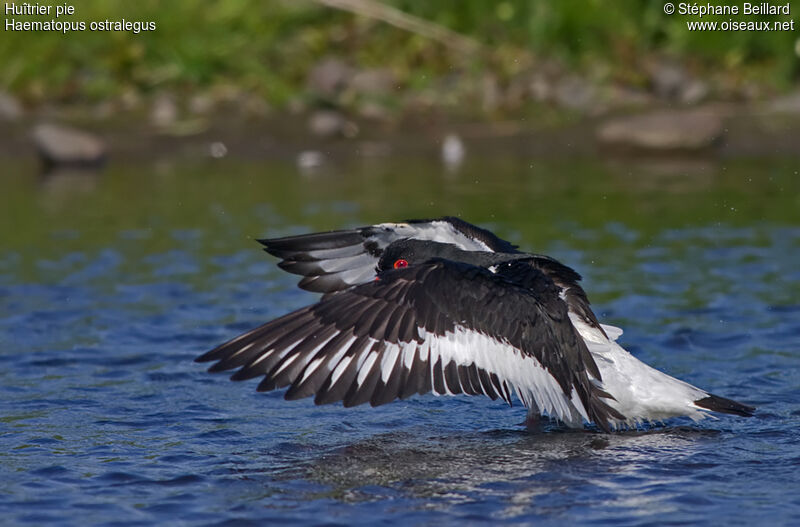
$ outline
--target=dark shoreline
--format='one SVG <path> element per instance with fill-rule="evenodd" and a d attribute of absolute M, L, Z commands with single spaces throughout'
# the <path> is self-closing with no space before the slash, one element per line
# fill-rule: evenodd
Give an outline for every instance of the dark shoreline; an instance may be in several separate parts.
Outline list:
<path fill-rule="evenodd" d="M 567 117 L 560 122 L 543 125 L 526 121 L 475 121 L 453 119 L 443 115 L 435 117 L 408 116 L 401 122 L 388 123 L 346 118 L 356 131 L 348 137 L 337 133 L 325 135 L 315 134 L 308 126 L 311 113 L 275 113 L 259 118 L 216 114 L 197 119 L 177 120 L 169 127 L 157 128 L 143 119 L 125 115 L 110 119 L 88 119 L 75 109 L 26 115 L 0 128 L 0 158 L 21 160 L 35 158 L 38 150 L 32 132 L 39 123 L 55 123 L 91 134 L 104 145 L 108 160 L 113 163 L 165 159 L 198 159 L 229 156 L 249 160 L 294 160 L 303 152 L 320 152 L 326 159 L 371 158 L 377 159 L 411 155 L 440 155 L 444 138 L 450 135 L 457 137 L 471 155 L 500 151 L 507 155 L 549 158 L 564 156 L 657 157 L 693 157 L 716 158 L 800 155 L 800 108 L 782 109 L 777 103 L 705 105 L 693 108 L 665 108 L 611 116 L 584 118 Z M 697 128 L 698 112 L 700 121 L 712 119 L 707 136 L 686 145 L 679 139 Z M 624 130 L 621 139 L 611 140 L 603 137 L 603 129 L 611 126 Z M 656 144 L 637 144 L 638 137 L 646 132 L 655 138 Z M 670 143 L 669 134 L 680 138 Z"/>

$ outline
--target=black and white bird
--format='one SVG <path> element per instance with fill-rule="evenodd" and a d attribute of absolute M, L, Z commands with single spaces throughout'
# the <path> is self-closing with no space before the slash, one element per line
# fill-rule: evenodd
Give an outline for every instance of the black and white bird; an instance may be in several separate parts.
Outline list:
<path fill-rule="evenodd" d="M 314 396 L 317 405 L 341 401 L 347 407 L 369 402 L 374 406 L 422 393 L 485 395 L 511 403 L 513 392 L 528 409 L 528 423 L 536 422 L 543 413 L 574 428 L 592 422 L 604 431 L 679 416 L 700 420 L 712 411 L 751 417 L 755 408 L 704 391 L 663 373 L 639 361 L 616 342 L 623 330 L 598 322 L 576 271 L 547 256 L 525 253 L 490 232 L 454 217 L 381 224 L 356 229 L 261 240 L 267 252 L 281 259 L 280 268 L 302 276 L 300 288 L 325 294 L 318 303 L 280 317 L 229 341 L 195 359 L 199 362 L 216 361 L 208 370 L 214 372 L 236 369 L 233 381 L 261 377 L 259 392 L 288 387 L 286 400 Z"/>

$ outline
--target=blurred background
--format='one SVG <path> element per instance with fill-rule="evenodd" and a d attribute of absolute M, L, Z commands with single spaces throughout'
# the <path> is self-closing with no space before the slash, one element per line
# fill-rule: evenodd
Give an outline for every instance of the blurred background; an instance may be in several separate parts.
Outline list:
<path fill-rule="evenodd" d="M 288 213 L 318 203 L 316 192 L 329 204 L 343 202 L 382 218 L 453 213 L 486 222 L 500 208 L 520 211 L 541 225 L 556 220 L 598 221 L 623 219 L 635 209 L 615 193 L 637 189 L 637 204 L 649 190 L 679 189 L 690 197 L 653 215 L 660 222 L 673 214 L 684 220 L 699 189 L 737 191 L 721 163 L 780 164 L 796 160 L 800 133 L 800 39 L 797 31 L 688 31 L 690 21 L 792 22 L 794 15 L 706 16 L 666 15 L 662 3 L 641 1 L 599 2 L 319 0 L 126 2 L 84 0 L 58 22 L 84 22 L 86 31 L 23 31 L 8 28 L 54 17 L 7 13 L 0 48 L 0 156 L 5 174 L 4 239 L 40 239 L 57 215 L 74 206 L 69 222 L 92 221 L 104 207 L 117 219 L 126 207 L 169 215 L 174 226 L 178 198 L 160 187 L 174 184 L 184 210 L 200 213 L 215 203 L 260 204 Z M 513 189 L 522 183 L 547 196 L 567 185 L 584 198 L 539 201 L 533 210 L 519 206 L 520 192 L 505 192 L 504 200 L 472 206 L 465 201 L 501 179 Z M 755 208 L 754 214 L 779 214 L 797 208 L 796 198 L 738 203 L 736 216 L 725 206 L 714 212 L 698 201 L 688 213 L 699 220 L 742 218 L 741 208 Z M 147 30 L 92 31 L 91 22 L 139 22 Z M 319 228 L 353 219 L 334 211 L 317 221 L 307 211 L 298 216 Z M 764 192 L 769 183 L 759 169 L 758 181 L 738 189 L 739 193 Z M 374 205 L 381 193 L 404 198 Z M 32 192 L 49 201 L 31 206 Z M 262 220 L 247 227 L 255 235 Z"/>
<path fill-rule="evenodd" d="M 23 3 L 4 4 L 0 51 L 0 487 L 0 508 L 11 523 L 105 523 L 153 525 L 181 517 L 186 525 L 243 521 L 352 524 L 366 517 L 392 524 L 479 522 L 648 525 L 672 522 L 792 525 L 800 515 L 796 489 L 800 417 L 800 304 L 800 2 L 787 3 L 790 15 L 667 15 L 664 1 L 315 0 L 80 0 L 66 17 L 23 14 Z M 527 250 L 550 254 L 579 271 L 600 320 L 626 328 L 622 344 L 647 363 L 716 393 L 760 407 L 754 419 L 675 423 L 627 434 L 561 433 L 528 436 L 517 429 L 525 411 L 476 398 L 417 397 L 378 408 L 314 407 L 310 400 L 289 403 L 207 373 L 191 359 L 227 338 L 316 300 L 258 249 L 257 238 L 452 214 L 491 229 Z M 786 31 L 690 31 L 686 23 L 732 21 L 798 25 Z M 24 31 L 24 23 L 84 22 L 85 31 Z"/>

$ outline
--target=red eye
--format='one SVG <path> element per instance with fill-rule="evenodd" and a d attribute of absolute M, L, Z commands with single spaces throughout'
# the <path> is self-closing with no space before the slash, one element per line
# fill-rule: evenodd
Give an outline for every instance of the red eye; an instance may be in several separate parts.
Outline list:
<path fill-rule="evenodd" d="M 403 259 L 399 259 L 394 262 L 393 267 L 395 269 L 404 268 L 408 266 L 408 264 L 407 260 Z"/>

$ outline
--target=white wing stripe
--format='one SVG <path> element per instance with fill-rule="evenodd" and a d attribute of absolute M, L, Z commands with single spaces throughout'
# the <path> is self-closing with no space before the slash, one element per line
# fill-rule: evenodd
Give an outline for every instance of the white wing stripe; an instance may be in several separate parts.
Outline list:
<path fill-rule="evenodd" d="M 359 368 L 357 379 L 356 381 L 358 386 L 361 386 L 366 378 L 367 374 L 369 373 L 378 357 L 378 352 L 372 349 L 367 355 L 363 363 Z"/>
<path fill-rule="evenodd" d="M 349 269 L 336 273 L 337 278 L 348 284 L 356 284 L 368 281 L 375 275 L 375 268 L 374 259 L 368 267 L 362 267 L 353 269 Z"/>
<path fill-rule="evenodd" d="M 275 351 L 275 348 L 270 348 L 261 354 L 254 360 L 246 365 L 250 368 L 257 365 L 266 359 L 272 357 Z M 278 358 L 281 359 L 289 353 L 298 345 L 305 339 L 301 338 L 296 341 L 282 349 L 280 351 L 278 354 Z M 284 369 L 284 365 L 281 365 L 281 368 L 277 371 L 281 371 Z"/>
<path fill-rule="evenodd" d="M 380 365 L 381 373 L 381 379 L 384 384 L 387 382 L 395 367 L 400 349 L 398 345 L 392 344 L 388 344 L 382 354 Z"/>
<path fill-rule="evenodd" d="M 351 245 L 343 247 L 331 249 L 321 249 L 311 250 L 306 253 L 308 256 L 316 260 L 322 260 L 339 259 L 363 255 L 363 247 L 361 242 L 358 242 Z"/>
<path fill-rule="evenodd" d="M 324 355 L 312 360 L 310 364 L 304 370 L 300 383 L 304 382 L 309 377 L 313 374 L 320 365 L 322 363 L 329 357 Z M 357 337 L 353 336 L 337 350 L 333 356 L 327 364 L 331 365 L 336 363 L 349 348 L 356 339 Z M 317 353 L 330 339 L 328 339 L 314 348 L 309 354 L 310 357 L 314 357 Z"/>
<path fill-rule="evenodd" d="M 341 258 L 327 259 L 319 261 L 318 265 L 321 270 L 326 273 L 330 273 L 362 268 L 366 266 L 372 268 L 375 266 L 375 258 L 368 254 L 358 254 L 358 255 Z"/>
<path fill-rule="evenodd" d="M 305 360 L 309 360 L 311 358 L 308 356 L 304 356 L 301 354 L 296 354 L 289 358 L 282 363 L 281 363 L 279 367 L 272 376 L 276 377 L 280 374 L 290 366 L 296 361 L 302 357 L 304 361 Z M 282 355 L 286 355 L 283 352 Z"/>
<path fill-rule="evenodd" d="M 480 333 L 457 327 L 455 332 L 450 332 L 442 337 L 421 330 L 421 336 L 430 343 L 431 359 L 431 374 L 439 358 L 443 369 L 451 360 L 462 366 L 474 365 L 497 375 L 501 382 L 506 382 L 514 387 L 520 400 L 529 408 L 534 404 L 550 415 L 567 422 L 574 422 L 576 414 L 589 420 L 583 405 L 576 408 L 556 380 L 535 358 L 525 355 L 511 345 L 496 340 Z M 446 394 L 451 393 L 445 382 Z"/>
<path fill-rule="evenodd" d="M 334 386 L 344 372 L 352 361 L 355 355 L 345 356 L 335 367 L 331 376 L 330 385 Z"/>
<path fill-rule="evenodd" d="M 450 395 L 474 384 L 451 374 L 449 380 L 445 373 L 448 366 L 475 367 L 497 377 L 501 386 L 506 385 L 513 388 L 526 407 L 536 407 L 554 417 L 571 424 L 583 418 L 589 420 L 586 409 L 573 389 L 566 395 L 559 383 L 534 357 L 524 354 L 512 345 L 476 331 L 457 326 L 454 331 L 439 336 L 419 328 L 422 343 L 413 342 L 394 344 L 369 338 L 363 347 L 346 355 L 358 337 L 351 334 L 336 350 L 317 358 L 317 353 L 337 335 L 326 338 L 309 351 L 288 356 L 304 339 L 299 339 L 280 351 L 269 350 L 248 366 L 253 366 L 278 352 L 281 358 L 287 357 L 270 376 L 277 377 L 292 367 L 300 365 L 304 367 L 299 383 L 306 381 L 323 365 L 331 371 L 330 386 L 335 385 L 356 360 L 356 385 L 361 387 L 372 372 L 386 385 L 397 367 L 405 367 L 410 371 L 417 353 L 423 363 L 427 361 L 428 373 L 431 377 L 431 391 L 437 395 Z M 486 393 L 486 389 L 480 383 L 474 386 L 475 390 Z"/>
<path fill-rule="evenodd" d="M 403 353 L 404 351 L 403 359 L 402 363 L 406 370 L 410 370 L 413 364 L 414 359 L 418 346 L 413 346 L 411 347 L 404 347 Z"/>

